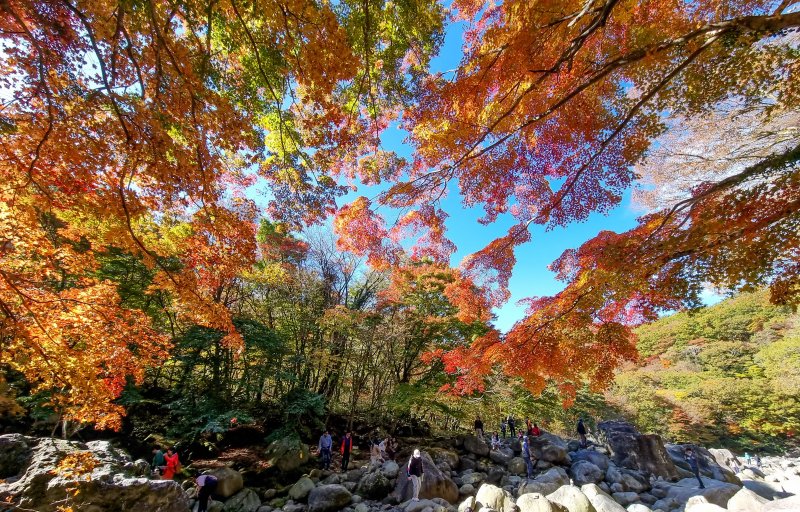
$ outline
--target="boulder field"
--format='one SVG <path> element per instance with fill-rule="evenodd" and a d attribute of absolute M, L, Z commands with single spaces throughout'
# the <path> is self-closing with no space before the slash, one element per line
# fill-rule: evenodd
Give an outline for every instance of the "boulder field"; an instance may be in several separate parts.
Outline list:
<path fill-rule="evenodd" d="M 705 490 L 701 488 L 682 455 L 686 445 L 665 444 L 659 436 L 641 434 L 629 423 L 610 421 L 599 424 L 597 436 L 585 450 L 577 442 L 546 433 L 531 440 L 531 449 L 538 460 L 532 479 L 528 479 L 519 441 L 506 438 L 496 451 L 471 434 L 450 439 L 405 439 L 396 461 L 370 464 L 366 461 L 343 474 L 313 469 L 297 480 L 279 488 L 248 488 L 240 472 L 228 467 L 212 470 L 220 482 L 208 512 L 495 512 L 741 512 L 800 511 L 800 459 L 764 457 L 761 468 L 747 467 L 736 475 L 731 468 L 735 457 L 728 451 L 691 446 L 697 455 Z M 147 461 L 136 461 L 104 440 L 84 443 L 11 434 L 0 437 L 0 511 L 25 509 L 49 512 L 68 507 L 87 511 L 186 512 L 196 509 L 196 491 L 189 480 L 182 486 L 176 482 L 149 479 Z M 422 450 L 424 474 L 419 501 L 413 501 L 404 466 L 414 447 Z M 300 446 L 298 453 L 281 446 L 280 456 L 288 465 L 296 460 L 309 461 L 307 447 Z M 91 454 L 91 464 L 80 463 L 82 454 Z"/>

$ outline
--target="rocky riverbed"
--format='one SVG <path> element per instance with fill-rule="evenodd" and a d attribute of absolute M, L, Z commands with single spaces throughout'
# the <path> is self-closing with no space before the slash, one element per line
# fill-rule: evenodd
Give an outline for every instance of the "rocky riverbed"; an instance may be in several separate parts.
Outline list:
<path fill-rule="evenodd" d="M 705 489 L 701 489 L 683 458 L 684 445 L 664 444 L 660 436 L 639 434 L 629 423 L 603 422 L 589 449 L 581 449 L 579 443 L 547 433 L 531 440 L 531 449 L 539 460 L 534 478 L 527 480 L 518 440 L 506 439 L 497 451 L 472 435 L 448 439 L 406 439 L 397 460 L 374 465 L 364 461 L 342 474 L 311 468 L 304 476 L 283 486 L 245 487 L 242 473 L 228 467 L 211 470 L 220 479 L 216 495 L 208 510 L 212 512 L 521 512 L 710 512 L 726 510 L 737 512 L 800 511 L 800 460 L 783 457 L 765 457 L 761 468 L 747 467 L 736 475 L 732 470 L 733 455 L 729 451 L 692 446 L 698 456 Z M 33 510 L 51 512 L 67 506 L 84 511 L 187 512 L 196 508 L 196 492 L 190 479 L 183 483 L 149 479 L 147 461 L 137 461 L 105 441 L 82 443 L 12 434 L 0 437 L 0 510 Z M 411 491 L 403 466 L 414 447 L 421 448 L 425 472 L 419 502 L 410 501 Z M 272 448 L 274 466 L 287 474 L 310 462 L 306 446 L 293 451 L 279 444 Z M 90 454 L 91 464 L 75 463 L 78 467 L 70 469 L 70 454 L 78 461 L 86 460 L 73 454 Z"/>

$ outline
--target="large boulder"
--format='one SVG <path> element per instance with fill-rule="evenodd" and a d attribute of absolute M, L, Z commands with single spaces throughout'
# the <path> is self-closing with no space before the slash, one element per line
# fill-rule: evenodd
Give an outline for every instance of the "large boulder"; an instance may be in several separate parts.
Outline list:
<path fill-rule="evenodd" d="M 457 452 L 441 448 L 432 448 L 428 450 L 432 459 L 437 465 L 443 462 L 447 463 L 450 467 L 454 469 L 458 467 L 460 463 L 460 457 Z"/>
<path fill-rule="evenodd" d="M 173 512 L 185 512 L 189 504 L 188 498 L 177 482 L 164 480 L 150 480 L 146 478 L 133 478 L 128 468 L 135 466 L 129 455 L 106 441 L 94 441 L 86 443 L 50 438 L 34 438 L 19 436 L 1 436 L 6 442 L 0 442 L 0 456 L 6 472 L 18 469 L 16 475 L 9 475 L 0 485 L 0 500 L 16 506 L 20 509 L 31 509 L 40 512 L 54 512 L 62 507 L 71 507 L 77 510 L 97 510 Z M 59 466 L 63 463 L 70 471 L 58 471 Z"/>
<path fill-rule="evenodd" d="M 400 468 L 397 462 L 390 460 L 385 461 L 380 470 L 383 475 L 390 479 L 396 478 L 400 472 Z"/>
<path fill-rule="evenodd" d="M 793 496 L 768 502 L 763 505 L 762 512 L 795 512 L 800 511 L 800 495 L 798 496 Z"/>
<path fill-rule="evenodd" d="M 723 466 L 718 463 L 715 456 L 708 450 L 693 444 L 666 444 L 665 448 L 675 466 L 691 473 L 691 468 L 684 456 L 686 448 L 691 448 L 696 456 L 700 473 L 705 476 L 718 480 L 735 484 L 740 485 L 741 483 L 734 473 L 727 466 Z"/>
<path fill-rule="evenodd" d="M 599 483 L 604 479 L 605 475 L 604 471 L 594 464 L 586 460 L 580 460 L 569 467 L 569 474 L 576 486 L 581 486 L 590 483 Z"/>
<path fill-rule="evenodd" d="M 502 447 L 497 450 L 491 450 L 489 454 L 489 458 L 494 462 L 503 466 L 507 466 L 510 461 L 514 458 L 513 450 L 507 447 Z"/>
<path fill-rule="evenodd" d="M 32 453 L 32 449 L 27 438 L 20 434 L 6 434 L 0 436 L 0 479 L 5 479 L 16 476 L 24 470 Z"/>
<path fill-rule="evenodd" d="M 515 512 L 515 503 L 512 495 L 503 489 L 490 484 L 482 484 L 475 497 L 476 508 L 486 507 L 499 512 Z"/>
<path fill-rule="evenodd" d="M 317 487 L 311 491 L 308 497 L 308 508 L 309 512 L 334 512 L 339 510 L 350 504 L 352 495 L 344 486 L 337 484 L 331 485 L 324 485 Z"/>
<path fill-rule="evenodd" d="M 282 438 L 271 443 L 267 448 L 265 455 L 266 461 L 269 466 L 276 468 L 281 472 L 290 472 L 295 470 L 309 461 L 309 453 L 308 446 L 293 438 Z"/>
<path fill-rule="evenodd" d="M 598 424 L 598 440 L 609 452 L 612 461 L 619 466 L 642 471 L 670 480 L 677 479 L 679 475 L 664 446 L 662 439 L 657 434 L 643 435 L 631 424 L 623 421 L 606 421 Z"/>
<path fill-rule="evenodd" d="M 311 491 L 315 486 L 315 483 L 309 478 L 304 476 L 297 481 L 288 491 L 288 496 L 292 499 L 296 501 L 305 499 Z"/>
<path fill-rule="evenodd" d="M 578 487 L 571 485 L 564 485 L 554 492 L 547 495 L 547 499 L 552 503 L 559 505 L 569 512 L 596 512 L 593 506 L 586 495 Z"/>
<path fill-rule="evenodd" d="M 219 480 L 215 491 L 215 495 L 224 498 L 230 497 L 237 493 L 244 487 L 242 474 L 229 467 L 218 468 L 209 472 Z"/>
<path fill-rule="evenodd" d="M 261 504 L 261 500 L 255 491 L 249 488 L 245 488 L 229 498 L 224 503 L 223 512 L 256 512 Z"/>
<path fill-rule="evenodd" d="M 450 503 L 457 503 L 459 498 L 459 490 L 457 485 L 437 467 L 427 452 L 423 451 L 422 453 L 424 476 L 421 487 L 419 497 L 425 499 L 441 498 Z M 407 479 L 403 473 L 397 480 L 394 489 L 390 495 L 400 502 L 404 502 L 412 498 L 413 492 L 412 482 Z"/>
<path fill-rule="evenodd" d="M 490 451 L 490 447 L 484 441 L 473 435 L 468 435 L 464 437 L 464 449 L 469 452 L 481 457 L 485 457 L 489 455 Z"/>
<path fill-rule="evenodd" d="M 727 504 L 727 508 L 729 512 L 759 512 L 762 508 L 763 504 L 768 502 L 768 500 L 745 488 L 741 488 L 734 496 L 730 498 Z"/>
<path fill-rule="evenodd" d="M 539 436 L 529 436 L 529 441 L 531 450 L 535 458 L 545 461 L 557 464 L 561 464 L 566 463 L 569 459 L 567 449 L 567 445 L 565 441 L 556 435 L 548 433 L 543 433 Z"/>
<path fill-rule="evenodd" d="M 608 469 L 610 461 L 607 455 L 594 450 L 585 450 L 579 450 L 570 454 L 571 458 L 573 464 L 578 461 L 584 460 L 590 462 L 599 468 L 604 471 Z"/>
<path fill-rule="evenodd" d="M 570 483 L 569 477 L 564 469 L 559 467 L 555 467 L 537 476 L 531 481 L 524 481 L 519 487 L 517 491 L 517 496 L 530 493 L 538 493 L 543 495 L 547 495 L 552 493 L 562 486 Z"/>
<path fill-rule="evenodd" d="M 605 479 L 610 485 L 619 484 L 622 492 L 632 491 L 639 493 L 650 489 L 649 479 L 640 472 L 624 468 L 620 468 L 611 464 L 606 473 Z"/>
<path fill-rule="evenodd" d="M 763 498 L 769 500 L 785 498 L 791 495 L 786 493 L 780 483 L 758 481 L 756 480 L 742 479 L 742 485 L 746 488 L 752 491 Z"/>
<path fill-rule="evenodd" d="M 727 506 L 728 501 L 740 490 L 739 486 L 711 479 L 704 479 L 705 488 L 700 490 L 696 478 L 688 478 L 679 481 L 673 484 L 667 482 L 659 481 L 655 482 L 655 486 L 666 489 L 666 498 L 671 498 L 681 504 L 687 503 L 690 498 L 694 496 L 702 496 L 710 503 L 723 507 Z"/>
<path fill-rule="evenodd" d="M 625 508 L 619 504 L 610 496 L 604 492 L 595 484 L 587 484 L 581 487 L 581 491 L 585 494 L 597 512 L 626 512 Z"/>
<path fill-rule="evenodd" d="M 359 482 L 355 493 L 367 499 L 380 500 L 386 497 L 392 489 L 393 486 L 389 479 L 382 471 L 378 470 L 365 474 Z"/>
<path fill-rule="evenodd" d="M 550 501 L 542 495 L 537 493 L 528 493 L 519 497 L 516 504 L 520 511 L 521 512 L 554 512 L 555 510 Z"/>
<path fill-rule="evenodd" d="M 525 462 L 522 457 L 515 457 L 509 461 L 507 468 L 509 473 L 517 475 L 525 475 L 527 472 L 527 467 Z"/>

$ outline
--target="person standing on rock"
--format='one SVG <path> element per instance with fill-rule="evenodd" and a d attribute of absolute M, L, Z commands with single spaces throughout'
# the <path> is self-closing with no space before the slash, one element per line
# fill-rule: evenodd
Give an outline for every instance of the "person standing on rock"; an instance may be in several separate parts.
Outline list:
<path fill-rule="evenodd" d="M 751 464 L 751 457 L 748 452 L 745 452 L 744 458 L 745 464 L 745 466 L 750 466 Z"/>
<path fill-rule="evenodd" d="M 166 465 L 164 454 L 159 445 L 155 445 L 153 449 L 153 453 L 154 457 L 153 459 L 152 466 L 154 472 L 159 473 L 162 467 Z"/>
<path fill-rule="evenodd" d="M 408 480 L 412 482 L 413 495 L 411 501 L 419 501 L 419 494 L 424 473 L 423 463 L 419 449 L 415 449 L 412 456 L 409 460 L 407 467 L 407 474 Z"/>
<path fill-rule="evenodd" d="M 207 474 L 199 476 L 196 480 L 196 484 L 198 488 L 198 507 L 197 512 L 207 512 L 208 504 L 209 499 L 216 489 L 218 482 L 217 476 Z"/>
<path fill-rule="evenodd" d="M 699 466 L 697 457 L 694 454 L 692 448 L 686 448 L 684 457 L 686 461 L 689 465 L 692 471 L 696 477 L 699 483 L 699 488 L 704 489 L 705 487 L 699 473 Z"/>
<path fill-rule="evenodd" d="M 532 463 L 532 455 L 530 449 L 529 439 L 527 435 L 524 435 L 522 439 L 522 445 L 521 449 L 523 460 L 525 461 L 527 472 L 527 479 L 529 480 L 533 477 L 533 473 L 536 465 L 538 464 L 538 460 Z"/>
<path fill-rule="evenodd" d="M 318 446 L 321 459 L 322 469 L 326 470 L 330 469 L 332 448 L 332 437 L 327 429 L 320 438 Z"/>
<path fill-rule="evenodd" d="M 760 469 L 761 469 L 762 465 L 761 459 L 759 454 L 757 452 L 754 457 L 754 461 L 757 468 Z"/>
<path fill-rule="evenodd" d="M 475 421 L 474 424 L 474 428 L 476 437 L 480 440 L 483 441 L 483 423 L 480 417 L 481 416 L 477 416 Z"/>
<path fill-rule="evenodd" d="M 509 415 L 507 419 L 508 429 L 509 427 L 510 432 L 510 436 L 513 440 L 516 434 L 515 427 L 515 421 L 513 417 L 514 416 Z"/>
<path fill-rule="evenodd" d="M 353 441 L 352 439 L 351 432 L 348 431 L 342 441 L 340 451 L 342 455 L 342 463 L 341 470 L 343 473 L 347 471 L 347 467 L 349 462 L 350 456 L 352 449 L 352 445 Z"/>
<path fill-rule="evenodd" d="M 580 438 L 581 448 L 585 448 L 587 445 L 586 435 L 587 431 L 583 421 L 583 417 L 579 417 L 577 424 L 576 430 Z"/>
<path fill-rule="evenodd" d="M 536 422 L 533 423 L 533 429 L 532 427 L 531 434 L 535 437 L 537 437 L 541 435 L 541 431 Z"/>
<path fill-rule="evenodd" d="M 500 426 L 501 432 L 503 439 L 507 438 L 506 437 L 507 423 L 505 419 L 503 419 Z"/>
<path fill-rule="evenodd" d="M 165 464 L 162 476 L 162 479 L 166 480 L 170 480 L 174 479 L 175 474 L 180 470 L 180 462 L 177 454 L 173 447 L 169 447 L 165 456 Z"/>

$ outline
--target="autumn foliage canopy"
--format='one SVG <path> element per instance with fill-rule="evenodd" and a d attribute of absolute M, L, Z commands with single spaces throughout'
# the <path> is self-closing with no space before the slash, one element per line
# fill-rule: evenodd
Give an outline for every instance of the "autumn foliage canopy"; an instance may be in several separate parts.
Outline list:
<path fill-rule="evenodd" d="M 491 309 L 507 301 L 515 247 L 530 241 L 532 224 L 555 229 L 613 209 L 628 189 L 644 183 L 642 194 L 660 197 L 629 233 L 602 232 L 581 247 L 564 253 L 551 267 L 566 286 L 557 296 L 529 298 L 527 316 L 504 335 L 489 327 L 468 346 L 433 353 L 455 377 L 452 388 L 460 393 L 481 390 L 484 377 L 499 369 L 536 392 L 554 382 L 568 399 L 581 386 L 604 387 L 621 361 L 636 357 L 631 327 L 665 311 L 695 306 L 706 283 L 729 290 L 770 285 L 773 302 L 795 305 L 800 301 L 800 148 L 795 113 L 800 99 L 797 29 L 800 17 L 790 1 L 721 1 L 609 0 L 492 2 L 456 0 L 447 6 L 425 0 L 320 2 L 312 0 L 127 1 L 97 0 L 6 0 L 0 3 L 0 358 L 45 391 L 65 419 L 118 428 L 123 409 L 114 402 L 126 384 L 142 379 L 144 368 L 168 357 L 169 341 L 140 310 L 125 307 L 114 284 L 98 273 L 104 257 L 112 249 L 133 255 L 156 273 L 150 293 L 165 293 L 186 321 L 223 330 L 228 348 L 242 344 L 220 290 L 271 252 L 256 236 L 259 217 L 269 216 L 285 233 L 332 217 L 340 248 L 365 257 L 372 267 L 398 273 L 421 268 L 444 274 L 442 290 L 464 322 L 491 322 Z M 515 225 L 504 235 L 450 269 L 455 246 L 447 237 L 443 197 L 456 193 L 465 207 L 482 206 L 484 225 L 511 218 Z M 429 63 L 440 47 L 446 20 L 466 22 L 462 60 L 453 74 L 430 73 Z M 740 122 L 744 143 L 735 148 L 705 147 L 699 158 L 678 156 L 708 135 L 694 119 Z M 404 158 L 380 146 L 380 135 L 395 122 L 408 131 L 414 155 Z M 361 185 L 377 186 L 382 192 L 341 203 L 336 200 Z M 269 208 L 261 212 L 249 191 L 260 184 L 269 189 Z"/>

